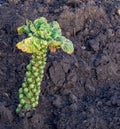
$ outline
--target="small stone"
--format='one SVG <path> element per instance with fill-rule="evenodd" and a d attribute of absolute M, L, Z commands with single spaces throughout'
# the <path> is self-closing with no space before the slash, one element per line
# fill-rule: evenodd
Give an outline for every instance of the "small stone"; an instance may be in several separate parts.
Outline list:
<path fill-rule="evenodd" d="M 4 122 L 10 122 L 10 124 L 13 120 L 13 115 L 11 111 L 10 109 L 9 111 L 9 108 L 4 106 L 4 105 L 1 101 L 0 103 L 0 124 Z M 1 127 L 1 129 L 2 129 L 2 128 Z"/>
<path fill-rule="evenodd" d="M 62 102 L 62 101 L 60 96 L 56 96 L 56 98 L 53 102 L 53 104 L 54 106 L 59 108 L 60 106 L 61 108 Z"/>
<path fill-rule="evenodd" d="M 89 110 L 91 114 L 94 114 L 95 113 L 95 109 L 92 107 L 91 106 Z"/>
<path fill-rule="evenodd" d="M 115 96 L 114 95 L 111 99 L 111 101 L 112 105 L 116 105 L 117 103 L 117 97 Z"/>
<path fill-rule="evenodd" d="M 117 106 L 120 106 L 120 99 L 118 100 L 117 101 Z"/>
<path fill-rule="evenodd" d="M 69 97 L 70 102 L 73 103 L 77 102 L 77 98 L 74 94 L 70 94 Z"/>
<path fill-rule="evenodd" d="M 91 86 L 91 85 L 87 83 L 85 86 L 86 88 L 87 89 L 92 92 L 95 92 L 95 90 L 94 86 Z"/>
<path fill-rule="evenodd" d="M 118 9 L 118 13 L 120 16 L 120 9 Z"/>
<path fill-rule="evenodd" d="M 91 47 L 92 47 L 94 51 L 98 51 L 99 49 L 99 42 L 97 42 L 97 41 L 93 39 L 94 40 L 90 40 L 89 43 Z"/>
<path fill-rule="evenodd" d="M 72 104 L 70 106 L 73 111 L 75 111 L 79 108 L 78 107 L 76 103 Z"/>

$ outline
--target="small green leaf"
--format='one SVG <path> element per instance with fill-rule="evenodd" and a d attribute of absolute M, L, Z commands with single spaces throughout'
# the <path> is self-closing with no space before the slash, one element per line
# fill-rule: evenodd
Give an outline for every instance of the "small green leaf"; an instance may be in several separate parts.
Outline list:
<path fill-rule="evenodd" d="M 61 45 L 61 49 L 68 54 L 72 54 L 74 51 L 73 43 L 69 40 L 65 40 L 67 41 L 65 42 Z"/>
<path fill-rule="evenodd" d="M 54 21 L 50 23 L 50 24 L 52 28 L 52 38 L 55 39 L 61 36 L 62 34 L 60 27 L 57 21 Z"/>
<path fill-rule="evenodd" d="M 37 18 L 33 23 L 36 29 L 39 30 L 40 26 L 43 24 L 47 23 L 47 19 L 43 17 L 39 18 Z"/>
<path fill-rule="evenodd" d="M 31 23 L 30 26 L 30 30 L 34 33 L 35 33 L 36 35 L 37 31 L 35 27 L 34 24 Z"/>
<path fill-rule="evenodd" d="M 17 31 L 19 35 L 20 35 L 26 32 L 24 24 L 23 26 L 17 28 Z"/>

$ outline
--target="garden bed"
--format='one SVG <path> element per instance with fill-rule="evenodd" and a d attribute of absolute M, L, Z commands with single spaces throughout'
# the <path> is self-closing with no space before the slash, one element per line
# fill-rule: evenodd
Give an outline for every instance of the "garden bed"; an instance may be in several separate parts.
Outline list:
<path fill-rule="evenodd" d="M 103 0 L 56 0 L 0 0 L 0 129 L 120 129 L 120 15 L 117 10 L 120 9 L 120 0 Z M 48 51 L 47 62 L 44 77 L 41 87 L 41 91 L 39 105 L 34 112 L 23 117 L 20 117 L 14 112 L 19 102 L 18 97 L 18 90 L 22 84 L 26 69 L 26 66 L 29 62 L 31 55 L 19 51 L 16 47 L 16 43 L 26 36 L 18 36 L 16 29 L 25 23 L 26 17 L 32 21 L 39 17 L 46 17 L 50 21 L 57 20 L 62 28 L 63 35 L 73 41 L 75 50 L 73 55 L 68 55 L 60 50 L 53 54 Z"/>

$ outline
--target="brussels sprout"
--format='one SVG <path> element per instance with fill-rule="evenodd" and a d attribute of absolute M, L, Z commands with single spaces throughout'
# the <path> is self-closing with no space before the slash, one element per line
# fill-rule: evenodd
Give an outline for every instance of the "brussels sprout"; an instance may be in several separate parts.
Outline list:
<path fill-rule="evenodd" d="M 35 98 L 31 98 L 31 102 L 35 102 Z"/>
<path fill-rule="evenodd" d="M 42 62 L 43 61 L 39 60 L 37 61 L 40 66 L 42 63 Z"/>
<path fill-rule="evenodd" d="M 20 93 L 18 94 L 22 94 L 23 93 L 23 89 L 21 87 L 18 92 Z"/>
<path fill-rule="evenodd" d="M 38 105 L 38 101 L 35 101 L 36 107 Z"/>
<path fill-rule="evenodd" d="M 42 68 L 40 71 L 41 75 L 40 76 L 42 79 L 44 71 Z"/>
<path fill-rule="evenodd" d="M 29 88 L 24 88 L 23 90 L 25 94 L 27 94 L 29 90 L 27 89 Z"/>
<path fill-rule="evenodd" d="M 36 99 L 37 102 L 39 99 L 39 95 L 37 95 L 35 99 Z"/>
<path fill-rule="evenodd" d="M 27 71 L 29 72 L 26 72 L 26 77 L 31 77 L 31 72 Z"/>
<path fill-rule="evenodd" d="M 37 72 L 35 72 L 33 73 L 35 77 L 38 77 L 39 75 L 39 73 Z"/>
<path fill-rule="evenodd" d="M 36 93 L 37 91 L 37 89 L 35 88 L 31 90 L 33 91 L 31 92 Z"/>
<path fill-rule="evenodd" d="M 31 108 L 30 104 L 25 104 L 24 107 L 27 111 L 28 110 Z"/>
<path fill-rule="evenodd" d="M 37 100 L 36 102 L 32 103 L 32 107 L 35 108 L 38 104 Z"/>
<path fill-rule="evenodd" d="M 35 108 L 36 107 L 36 103 L 34 103 L 36 102 L 32 103 L 32 107 Z"/>
<path fill-rule="evenodd" d="M 36 63 L 34 62 L 36 61 L 32 60 L 31 59 L 30 64 L 34 65 Z"/>
<path fill-rule="evenodd" d="M 19 113 L 22 107 L 22 106 L 23 105 L 19 104 L 16 110 L 16 113 Z"/>
<path fill-rule="evenodd" d="M 37 67 L 33 66 L 32 69 L 34 71 L 38 71 Z"/>
<path fill-rule="evenodd" d="M 22 88 L 26 88 L 27 87 L 26 83 L 23 83 L 22 86 Z"/>
<path fill-rule="evenodd" d="M 40 92 L 40 89 L 36 91 L 35 94 L 37 96 L 39 96 Z"/>
<path fill-rule="evenodd" d="M 20 99 L 20 104 L 25 104 L 25 100 L 24 99 Z"/>
<path fill-rule="evenodd" d="M 28 98 L 32 98 L 33 97 L 32 93 L 28 92 L 26 92 L 26 97 Z"/>
<path fill-rule="evenodd" d="M 37 77 L 35 80 L 37 83 L 40 82 L 40 77 Z"/>
<path fill-rule="evenodd" d="M 24 81 L 26 84 L 27 79 L 25 76 Z"/>
<path fill-rule="evenodd" d="M 41 59 L 44 61 L 42 62 L 46 62 L 46 58 Z"/>
<path fill-rule="evenodd" d="M 31 90 L 32 89 L 35 87 L 34 84 L 30 84 L 29 86 Z"/>
<path fill-rule="evenodd" d="M 19 94 L 19 98 L 22 99 L 24 97 L 23 94 Z"/>
<path fill-rule="evenodd" d="M 44 73 L 43 68 L 44 70 L 44 65 L 42 65 L 38 68 L 41 70 L 41 74 L 43 70 L 43 74 Z"/>
<path fill-rule="evenodd" d="M 31 69 L 31 61 L 29 65 L 26 66 L 28 67 L 26 67 L 29 72 Z"/>
<path fill-rule="evenodd" d="M 27 78 L 27 81 L 30 85 L 33 81 L 32 78 Z"/>

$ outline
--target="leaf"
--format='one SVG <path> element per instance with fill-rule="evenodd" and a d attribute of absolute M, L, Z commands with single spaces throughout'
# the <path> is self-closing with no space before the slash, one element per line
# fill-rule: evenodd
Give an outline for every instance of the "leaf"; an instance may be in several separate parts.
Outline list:
<path fill-rule="evenodd" d="M 34 25 L 35 24 L 31 24 L 30 26 L 30 30 L 34 33 L 37 33 L 37 31 Z"/>
<path fill-rule="evenodd" d="M 43 17 L 39 18 L 37 18 L 33 23 L 37 30 L 38 30 L 41 25 L 42 24 L 47 23 L 47 19 Z"/>
<path fill-rule="evenodd" d="M 74 51 L 73 43 L 69 40 L 67 38 L 66 41 L 61 45 L 61 49 L 68 54 L 72 54 Z"/>
<path fill-rule="evenodd" d="M 47 23 L 45 23 L 41 25 L 38 31 L 39 36 L 44 39 L 46 40 L 51 39 L 51 36 L 52 30 L 49 24 Z"/>
<path fill-rule="evenodd" d="M 52 21 L 54 22 L 49 23 L 52 28 L 52 38 L 55 39 L 61 36 L 62 34 L 60 27 L 57 21 Z"/>
<path fill-rule="evenodd" d="M 24 52 L 29 53 L 34 53 L 38 52 L 38 50 L 33 43 L 34 37 L 29 37 L 31 38 L 27 38 L 18 43 L 17 42 L 17 46 L 16 44 L 17 48 Z"/>
<path fill-rule="evenodd" d="M 60 29 L 60 26 L 58 22 L 56 21 L 52 21 L 54 22 L 49 23 L 52 27 L 54 29 Z"/>
<path fill-rule="evenodd" d="M 32 22 L 33 21 L 31 21 L 28 19 L 26 19 L 26 25 L 29 27 Z"/>
<path fill-rule="evenodd" d="M 25 26 L 24 25 L 22 26 L 17 28 L 17 31 L 19 35 L 20 35 L 24 33 L 25 33 L 26 29 L 25 31 Z"/>

